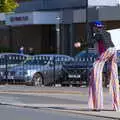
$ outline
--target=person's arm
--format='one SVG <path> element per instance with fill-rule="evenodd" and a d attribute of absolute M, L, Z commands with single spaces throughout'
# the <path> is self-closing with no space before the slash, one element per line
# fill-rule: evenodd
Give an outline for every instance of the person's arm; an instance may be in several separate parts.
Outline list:
<path fill-rule="evenodd" d="M 74 43 L 74 47 L 78 49 L 85 49 L 95 44 L 96 42 L 96 38 L 92 37 L 89 37 L 87 42 L 81 43 L 83 42 L 78 41 Z"/>

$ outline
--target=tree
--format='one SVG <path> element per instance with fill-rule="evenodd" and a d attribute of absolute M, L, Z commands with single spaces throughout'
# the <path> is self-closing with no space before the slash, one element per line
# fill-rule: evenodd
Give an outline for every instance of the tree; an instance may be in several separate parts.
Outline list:
<path fill-rule="evenodd" d="M 0 0 L 0 13 L 5 12 L 5 13 L 12 12 L 17 6 L 18 8 L 18 3 L 14 0 Z"/>

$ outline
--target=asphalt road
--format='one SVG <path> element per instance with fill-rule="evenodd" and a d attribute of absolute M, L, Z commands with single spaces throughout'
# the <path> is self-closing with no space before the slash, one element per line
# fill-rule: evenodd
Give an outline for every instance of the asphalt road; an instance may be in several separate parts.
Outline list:
<path fill-rule="evenodd" d="M 0 102 L 4 102 L 3 101 L 7 103 L 17 103 L 32 104 L 80 104 L 87 105 L 88 101 L 88 95 L 86 94 L 87 95 L 79 94 L 69 94 L 53 93 L 30 93 L 32 94 L 28 93 L 13 93 L 9 92 L 11 93 L 0 93 Z M 107 104 L 111 104 L 111 96 L 107 95 L 104 95 L 104 103 Z"/>
<path fill-rule="evenodd" d="M 0 119 L 3 120 L 101 120 L 101 119 L 100 117 L 88 116 L 83 115 L 79 114 L 74 114 L 59 112 L 54 111 L 50 111 L 46 109 L 34 109 L 28 108 L 16 107 L 12 106 L 0 105 Z M 104 118 L 103 117 L 102 120 L 113 120 L 109 118 L 110 119 Z"/>
<path fill-rule="evenodd" d="M 119 118 L 119 114 L 115 113 L 117 112 L 108 111 L 111 110 L 111 95 L 108 94 L 108 88 L 105 88 L 104 91 L 104 98 L 105 110 L 99 113 L 93 112 L 89 112 L 87 103 L 88 101 L 88 88 L 76 88 L 70 87 L 66 88 L 60 87 L 40 87 L 20 86 L 12 86 L 7 85 L 3 86 L 0 86 L 0 103 L 2 103 L 0 106 L 1 108 L 1 105 L 4 109 L 8 109 L 5 107 L 12 108 L 10 109 L 14 112 L 11 113 L 6 110 L 2 112 L 9 112 L 5 115 L 13 114 L 12 117 L 14 116 L 18 118 L 20 116 L 18 113 L 15 112 L 19 111 L 23 111 L 22 112 L 20 112 L 22 117 L 23 116 L 25 116 L 26 119 L 29 119 L 30 115 L 26 114 L 24 114 L 23 110 L 26 113 L 28 112 L 31 116 L 31 110 L 33 111 L 33 115 L 35 118 L 36 119 L 34 120 L 39 119 L 39 115 L 41 115 L 43 119 L 47 120 L 58 120 L 62 118 L 63 118 L 63 120 L 74 120 L 72 119 L 78 120 L 76 119 L 85 120 L 93 120 L 102 119 L 106 118 L 102 116 L 106 116 L 109 120 L 112 118 Z M 51 112 L 55 114 L 51 114 L 53 118 L 49 119 L 49 117 L 45 114 L 50 114 Z M 72 115 L 72 117 L 69 117 L 68 114 Z M 97 117 L 95 117 L 96 116 L 100 116 L 103 118 Z M 34 118 L 32 116 L 30 120 Z M 38 111 L 40 113 L 37 115 Z M 72 111 L 74 111 L 74 115 L 73 113 Z M 90 117 L 90 116 L 94 116 L 94 117 Z M 14 120 L 13 118 L 10 119 Z M 8 118 L 4 119 L 7 120 L 7 119 Z M 24 120 L 24 118 L 21 119 Z M 66 112 L 63 111 L 65 110 Z M 70 113 L 69 111 L 70 109 Z M 62 117 L 61 116 L 62 113 Z M 88 116 L 89 114 L 89 118 Z"/>
<path fill-rule="evenodd" d="M 0 88 L 0 102 L 13 103 L 17 103 L 34 104 L 87 104 L 88 100 L 88 88 L 84 88 L 66 87 L 36 87 L 26 86 L 22 86 L 16 85 L 18 86 L 12 85 L 1 85 Z M 111 104 L 111 97 L 108 93 L 108 88 L 105 88 L 104 91 L 104 104 Z"/>
<path fill-rule="evenodd" d="M 77 99 L 77 95 L 51 95 L 53 94 L 49 95 L 48 94 L 36 95 L 29 95 L 25 94 L 27 95 L 16 94 L 12 94 L 0 93 L 0 101 L 4 101 L 5 103 L 5 101 L 9 103 L 11 102 L 14 103 L 12 102 L 16 103 L 14 102 L 19 103 L 34 104 L 82 104 L 80 103 L 85 104 L 87 104 L 87 99 L 83 100 L 82 99 L 80 100 L 71 99 L 69 98 L 73 97 Z M 80 96 L 79 97 L 80 99 Z"/>

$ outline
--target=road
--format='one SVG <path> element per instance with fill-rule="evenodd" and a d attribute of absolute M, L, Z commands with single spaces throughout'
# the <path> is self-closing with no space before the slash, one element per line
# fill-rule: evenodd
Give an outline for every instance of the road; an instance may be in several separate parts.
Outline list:
<path fill-rule="evenodd" d="M 65 113 L 61 112 L 52 111 L 45 109 L 37 109 L 25 108 L 10 106 L 4 105 L 0 105 L 0 119 L 3 120 L 101 120 L 101 118 L 100 117 L 88 116 L 76 114 Z M 102 120 L 111 120 L 113 119 L 102 118 Z"/>
<path fill-rule="evenodd" d="M 120 118 L 119 113 L 112 111 L 111 104 L 111 97 L 108 93 L 108 88 L 104 89 L 104 102 L 105 108 L 103 111 L 99 112 L 95 112 L 89 111 L 87 103 L 88 101 L 88 89 L 86 88 L 78 88 L 68 87 L 64 88 L 60 87 L 39 87 L 21 86 L 17 86 L 3 85 L 5 86 L 0 86 L 0 101 L 1 105 L 0 106 L 1 112 L 3 117 L 2 120 L 3 118 L 8 116 L 3 116 L 5 114 L 9 116 L 10 113 L 12 117 L 14 117 L 14 113 L 15 114 L 15 118 L 17 117 L 18 118 L 19 116 L 24 117 L 22 120 L 27 119 L 32 120 L 30 119 L 35 120 L 32 118 L 38 119 L 42 117 L 43 119 L 48 120 L 58 120 L 62 118 L 64 120 L 74 120 L 72 119 L 78 120 L 76 119 L 83 120 L 96 120 L 108 118 L 110 120 L 114 118 L 115 119 L 116 119 Z M 15 120 L 13 118 L 10 120 Z M 4 119 L 7 120 L 7 119 L 8 118 Z M 49 115 L 50 117 L 47 116 Z"/>
<path fill-rule="evenodd" d="M 82 96 L 81 98 L 81 95 L 77 96 L 79 95 L 64 94 L 65 95 L 61 94 L 37 94 L 38 95 L 34 94 L 36 95 L 32 94 L 16 94 L 18 93 L 13 94 L 9 93 L 9 94 L 4 93 L 0 93 L 0 102 L 5 101 L 3 102 L 10 103 L 16 103 L 14 102 L 19 103 L 34 104 L 87 104 L 87 96 Z"/>

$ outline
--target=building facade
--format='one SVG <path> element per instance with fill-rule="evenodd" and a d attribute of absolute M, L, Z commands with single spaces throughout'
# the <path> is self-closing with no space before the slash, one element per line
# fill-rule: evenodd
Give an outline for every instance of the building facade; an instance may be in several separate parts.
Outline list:
<path fill-rule="evenodd" d="M 106 29 L 120 28 L 120 8 L 117 0 L 111 0 L 115 3 L 111 5 L 112 2 L 107 3 L 103 4 L 103 2 L 99 2 L 100 4 L 96 6 L 97 5 L 93 2 L 89 0 L 88 16 L 86 16 L 86 7 L 87 3 L 83 0 L 67 0 L 63 1 L 53 0 L 34 0 L 32 1 L 19 1 L 19 6 L 15 11 L 15 12 L 10 14 L 6 14 L 5 17 L 6 26 L 3 33 L 0 36 L 0 45 L 2 42 L 2 46 L 5 46 L 15 50 L 16 51 L 18 50 L 20 46 L 24 46 L 26 49 L 26 54 L 29 47 L 33 47 L 36 53 L 58 53 L 62 54 L 73 55 L 77 52 L 74 47 L 73 45 L 75 41 L 82 40 L 80 41 L 85 41 L 86 29 L 86 21 L 90 22 L 94 20 L 99 20 L 104 21 L 106 25 Z M 1 32 L 3 32 L 3 31 L 2 27 L 0 31 Z"/>

